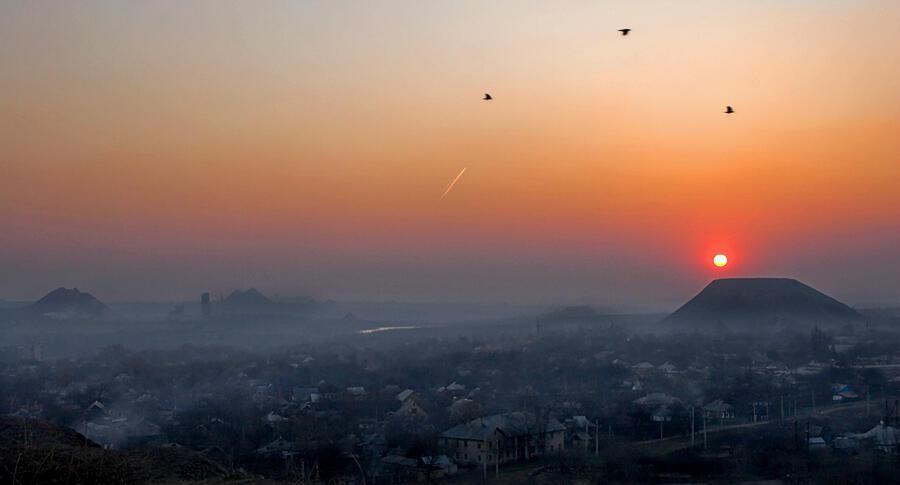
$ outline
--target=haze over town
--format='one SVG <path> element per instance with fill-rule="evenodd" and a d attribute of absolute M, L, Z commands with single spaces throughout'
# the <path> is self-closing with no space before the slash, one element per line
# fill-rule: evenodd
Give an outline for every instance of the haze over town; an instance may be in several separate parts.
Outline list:
<path fill-rule="evenodd" d="M 407 483 L 886 483 L 900 481 L 900 83 L 900 4 L 889 0 L 613 1 L 328 0 L 53 2 L 0 2 L 0 481 L 14 484 L 281 483 L 361 485 Z"/>

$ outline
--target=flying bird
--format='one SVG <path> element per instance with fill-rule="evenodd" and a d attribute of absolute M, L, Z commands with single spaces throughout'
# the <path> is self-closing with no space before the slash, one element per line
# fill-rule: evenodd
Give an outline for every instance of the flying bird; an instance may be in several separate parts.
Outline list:
<path fill-rule="evenodd" d="M 488 101 L 493 99 L 491 95 L 489 93 L 485 93 L 483 98 L 481 99 L 485 100 L 489 100 Z"/>
<path fill-rule="evenodd" d="M 618 29 L 622 36 L 628 36 L 631 30 L 630 28 L 625 28 L 621 29 Z"/>
<path fill-rule="evenodd" d="M 466 170 L 466 168 L 463 168 L 453 180 L 452 180 L 443 193 L 440 199 L 443 200 L 452 189 L 457 182 L 459 180 Z"/>
<path fill-rule="evenodd" d="M 733 107 L 729 105 L 730 106 L 726 106 L 726 109 L 724 113 L 729 114 L 735 113 Z"/>

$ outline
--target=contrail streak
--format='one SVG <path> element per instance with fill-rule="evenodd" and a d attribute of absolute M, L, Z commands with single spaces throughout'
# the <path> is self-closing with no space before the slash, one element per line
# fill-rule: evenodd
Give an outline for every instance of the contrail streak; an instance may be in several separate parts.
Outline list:
<path fill-rule="evenodd" d="M 445 190 L 442 195 L 440 199 L 441 199 L 445 198 L 447 194 L 451 191 L 454 186 L 464 173 L 466 170 L 466 168 L 463 168 L 459 173 L 452 181 Z"/>

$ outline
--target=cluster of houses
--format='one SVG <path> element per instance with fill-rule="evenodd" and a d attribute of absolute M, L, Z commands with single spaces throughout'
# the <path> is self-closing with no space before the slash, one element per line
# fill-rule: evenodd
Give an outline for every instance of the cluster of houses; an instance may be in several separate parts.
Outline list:
<path fill-rule="evenodd" d="M 808 437 L 806 438 L 808 450 L 812 452 L 818 452 L 830 449 L 843 454 L 855 454 L 866 448 L 871 448 L 883 453 L 895 454 L 899 451 L 898 446 L 900 442 L 900 429 L 887 423 L 883 419 L 868 430 L 857 432 L 849 432 L 832 435 L 824 432 L 823 426 L 810 425 L 807 430 Z"/>
<path fill-rule="evenodd" d="M 151 369 L 135 370 L 131 364 L 93 362 L 81 368 L 46 361 L 33 351 L 3 365 L 1 378 L 9 382 L 35 382 L 33 392 L 11 392 L 4 402 L 6 413 L 63 421 L 96 442 L 115 449 L 146 445 L 179 445 L 236 459 L 236 442 L 246 456 L 306 468 L 308 456 L 327 446 L 340 449 L 346 459 L 358 462 L 368 475 L 428 479 L 456 473 L 459 469 L 499 467 L 558 453 L 597 450 L 607 435 L 634 441 L 664 437 L 690 426 L 717 426 L 768 420 L 798 412 L 797 395 L 785 401 L 784 396 L 703 392 L 702 387 L 712 379 L 714 362 L 735 362 L 737 354 L 724 351 L 678 359 L 676 352 L 647 351 L 636 364 L 625 361 L 630 352 L 622 348 L 580 354 L 533 350 L 534 340 L 522 339 L 473 344 L 467 355 L 448 369 L 438 369 L 442 380 L 428 384 L 381 374 L 391 361 L 385 355 L 344 357 L 324 356 L 313 351 L 293 354 L 276 359 L 241 356 L 238 363 L 208 370 L 215 378 L 191 376 L 189 359 Z M 792 366 L 760 352 L 753 352 L 734 371 L 787 390 L 819 377 L 835 362 L 814 361 Z M 886 425 L 838 437 L 810 436 L 810 447 L 819 446 L 818 437 L 838 450 L 860 446 L 894 447 L 894 428 Z M 800 406 L 842 405 L 867 398 L 865 381 L 830 382 L 830 396 L 820 394 L 818 403 L 801 402 Z M 858 358 L 851 365 L 859 369 L 878 368 L 889 384 L 900 388 L 900 373 L 892 375 L 897 356 Z M 408 435 L 420 435 L 435 446 L 416 450 L 402 439 Z M 536 380 L 519 366 L 533 363 L 544 374 Z M 324 375 L 350 375 L 338 384 L 318 377 Z M 226 416 L 229 406 L 240 403 L 243 415 Z M 632 424 L 642 424 L 649 432 L 640 436 Z"/>

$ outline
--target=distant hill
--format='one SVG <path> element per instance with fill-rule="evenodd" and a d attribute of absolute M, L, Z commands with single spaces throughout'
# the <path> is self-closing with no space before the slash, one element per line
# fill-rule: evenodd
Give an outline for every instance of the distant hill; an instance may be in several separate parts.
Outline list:
<path fill-rule="evenodd" d="M 245 291 L 235 290 L 220 302 L 218 312 L 225 315 L 260 316 L 271 315 L 279 313 L 283 310 L 280 305 L 269 298 L 254 288 L 251 288 Z"/>
<path fill-rule="evenodd" d="M 109 308 L 89 293 L 79 291 L 77 288 L 69 289 L 60 287 L 52 291 L 39 300 L 23 309 L 28 313 L 39 315 L 61 318 L 94 317 L 103 315 Z"/>
<path fill-rule="evenodd" d="M 229 296 L 224 299 L 222 303 L 227 306 L 235 307 L 264 308 L 273 306 L 275 303 L 270 299 L 254 288 L 251 288 L 245 291 L 235 290 Z"/>
<path fill-rule="evenodd" d="M 212 310 L 214 314 L 228 318 L 233 317 L 248 317 L 283 318 L 305 317 L 311 314 L 316 310 L 318 303 L 314 299 L 307 297 L 280 298 L 272 299 L 255 288 L 250 288 L 244 291 L 240 290 L 234 290 L 225 298 L 212 304 Z"/>
<path fill-rule="evenodd" d="M 814 325 L 832 326 L 861 321 L 862 315 L 849 306 L 794 279 L 782 278 L 736 278 L 714 280 L 696 296 L 663 320 L 668 324 L 699 329 L 723 328 L 727 330 L 741 330 L 787 328 L 806 328 Z"/>

